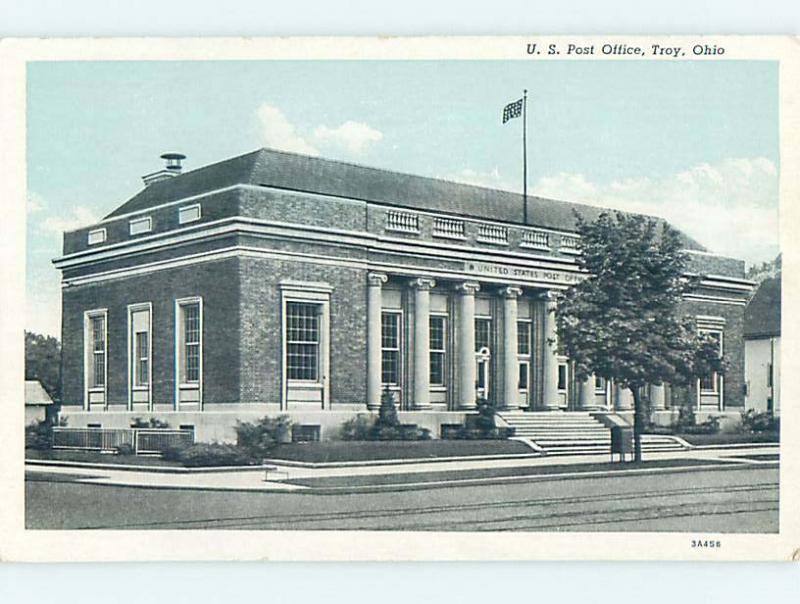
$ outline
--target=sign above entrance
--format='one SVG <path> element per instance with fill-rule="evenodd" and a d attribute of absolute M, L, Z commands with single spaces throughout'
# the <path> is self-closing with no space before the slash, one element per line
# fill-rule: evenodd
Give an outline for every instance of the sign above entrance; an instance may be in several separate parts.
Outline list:
<path fill-rule="evenodd" d="M 579 282 L 584 278 L 582 274 L 573 272 L 523 267 L 503 264 L 468 261 L 464 263 L 464 272 L 489 277 L 495 277 L 501 279 L 510 279 L 518 281 L 530 281 L 554 283 L 569 285 Z"/>

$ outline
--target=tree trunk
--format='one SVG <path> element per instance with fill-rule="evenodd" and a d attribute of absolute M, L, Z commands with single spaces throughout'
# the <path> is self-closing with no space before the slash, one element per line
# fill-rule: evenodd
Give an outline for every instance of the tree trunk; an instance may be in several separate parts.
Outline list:
<path fill-rule="evenodd" d="M 634 436 L 634 462 L 642 462 L 642 456 L 641 437 L 643 430 L 643 412 L 640 392 L 640 388 L 638 387 L 631 386 L 630 389 L 633 395 L 634 401 L 634 424 L 633 428 Z"/>

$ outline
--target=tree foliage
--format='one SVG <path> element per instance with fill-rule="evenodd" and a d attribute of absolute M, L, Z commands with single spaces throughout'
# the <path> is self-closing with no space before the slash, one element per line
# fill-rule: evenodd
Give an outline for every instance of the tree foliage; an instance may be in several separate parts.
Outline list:
<path fill-rule="evenodd" d="M 41 382 L 44 388 L 57 405 L 61 402 L 61 380 L 60 376 L 61 364 L 61 347 L 58 339 L 26 331 L 25 336 L 25 380 L 37 380 Z"/>
<path fill-rule="evenodd" d="M 573 361 L 578 380 L 583 380 L 592 374 L 614 380 L 616 384 L 633 391 L 635 406 L 634 430 L 636 442 L 636 459 L 641 459 L 640 435 L 643 427 L 643 414 L 640 389 L 647 384 L 687 385 L 712 372 L 723 373 L 725 369 L 717 341 L 698 331 L 694 318 L 681 314 L 682 295 L 697 286 L 697 278 L 687 275 L 687 259 L 678 233 L 668 225 L 649 218 L 617 212 L 601 214 L 593 223 L 576 216 L 580 238 L 577 264 L 589 277 L 558 295 L 555 313 L 559 350 Z"/>

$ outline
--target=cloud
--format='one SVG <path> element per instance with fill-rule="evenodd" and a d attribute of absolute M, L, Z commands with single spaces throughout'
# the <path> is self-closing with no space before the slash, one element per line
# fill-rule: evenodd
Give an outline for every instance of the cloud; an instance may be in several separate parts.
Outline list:
<path fill-rule="evenodd" d="M 348 120 L 336 128 L 331 128 L 321 125 L 314 129 L 314 138 L 321 145 L 328 143 L 343 147 L 348 151 L 355 154 L 360 153 L 369 145 L 383 140 L 383 134 L 379 131 L 362 122 L 356 122 Z"/>
<path fill-rule="evenodd" d="M 257 110 L 257 116 L 261 126 L 263 138 L 267 146 L 286 151 L 315 156 L 319 155 L 319 151 L 296 133 L 295 127 L 279 108 L 263 103 Z"/>
<path fill-rule="evenodd" d="M 84 206 L 73 206 L 70 214 L 66 216 L 49 216 L 40 223 L 39 228 L 43 232 L 60 238 L 65 231 L 72 230 L 98 222 L 99 218 L 91 209 Z"/>
<path fill-rule="evenodd" d="M 541 178 L 532 188 L 532 192 L 539 196 L 585 203 L 592 205 L 661 216 L 716 253 L 743 258 L 750 262 L 759 262 L 773 258 L 778 252 L 778 169 L 769 159 L 759 157 L 755 158 L 729 158 L 714 164 L 704 163 L 672 175 L 658 178 L 639 177 L 605 182 L 593 182 L 581 174 L 561 173 Z"/>
<path fill-rule="evenodd" d="M 367 148 L 383 139 L 383 133 L 363 122 L 348 120 L 333 128 L 323 124 L 315 126 L 305 137 L 298 133 L 298 129 L 286 116 L 280 108 L 265 103 L 258 108 L 256 114 L 261 128 L 262 138 L 266 146 L 286 151 L 315 156 L 320 155 L 320 148 L 332 150 L 343 150 L 350 154 L 357 155 L 363 153 Z"/>

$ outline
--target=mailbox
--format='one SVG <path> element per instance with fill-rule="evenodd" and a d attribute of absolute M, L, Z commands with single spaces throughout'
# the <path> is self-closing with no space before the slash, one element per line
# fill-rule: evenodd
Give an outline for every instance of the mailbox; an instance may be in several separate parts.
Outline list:
<path fill-rule="evenodd" d="M 633 452 L 633 430 L 631 426 L 623 425 L 616 425 L 611 427 L 611 449 L 612 461 L 614 453 L 620 454 L 620 459 L 624 462 L 625 455 Z"/>

